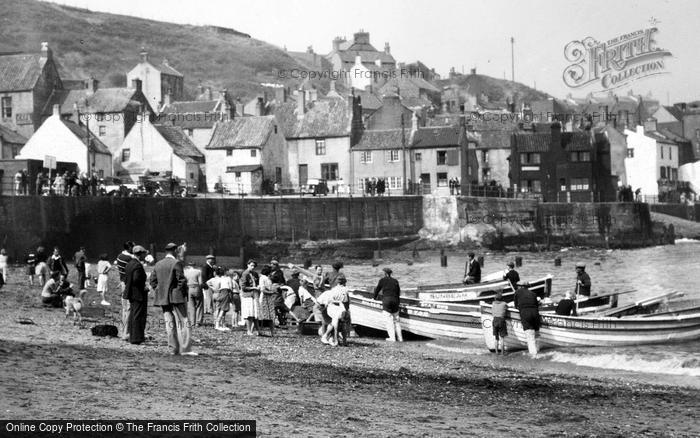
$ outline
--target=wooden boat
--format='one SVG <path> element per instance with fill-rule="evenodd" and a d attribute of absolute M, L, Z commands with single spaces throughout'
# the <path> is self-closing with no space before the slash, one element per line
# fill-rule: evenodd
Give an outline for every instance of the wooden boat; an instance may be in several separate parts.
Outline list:
<path fill-rule="evenodd" d="M 597 315 L 572 317 L 549 314 L 541 314 L 541 326 L 537 340 L 539 348 L 637 345 L 688 341 L 700 339 L 700 306 L 671 313 L 643 316 L 603 316 Z M 504 337 L 507 350 L 527 349 L 526 337 L 521 324 L 519 311 L 509 308 L 506 317 L 508 336 Z M 491 305 L 484 302 L 480 304 L 482 330 L 486 346 L 491 350 L 495 349 L 495 339 L 492 333 L 492 322 Z"/>
<path fill-rule="evenodd" d="M 506 301 L 511 301 L 514 294 L 514 289 L 508 280 L 497 280 L 470 285 L 455 284 L 424 286 L 420 286 L 416 289 L 412 289 L 402 290 L 402 295 L 424 301 L 432 301 L 449 302 L 478 305 L 479 301 L 485 300 L 488 301 L 493 299 L 497 291 L 501 291 Z M 551 292 L 552 276 L 551 274 L 535 280 L 529 283 L 529 288 L 541 298 L 549 296 Z"/>

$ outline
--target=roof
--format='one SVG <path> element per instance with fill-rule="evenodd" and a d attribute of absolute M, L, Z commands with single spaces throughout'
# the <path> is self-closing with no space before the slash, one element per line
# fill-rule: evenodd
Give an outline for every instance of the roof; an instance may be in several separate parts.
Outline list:
<path fill-rule="evenodd" d="M 682 109 L 675 106 L 663 106 L 676 120 L 681 121 L 683 117 L 683 113 Z"/>
<path fill-rule="evenodd" d="M 351 148 L 354 150 L 382 150 L 403 148 L 404 137 L 408 144 L 410 134 L 410 130 L 392 129 L 386 130 L 368 130 L 364 131 L 358 143 Z"/>
<path fill-rule="evenodd" d="M 97 136 L 90 132 L 89 134 L 86 127 L 67 120 L 61 119 L 61 122 L 77 137 L 85 144 L 89 135 L 89 147 L 91 152 L 112 155 L 109 149 Z"/>
<path fill-rule="evenodd" d="M 562 144 L 567 151 L 588 151 L 592 149 L 591 137 L 588 133 L 584 132 L 562 132 L 561 135 L 561 140 Z"/>
<path fill-rule="evenodd" d="M 20 144 L 25 144 L 28 140 L 27 138 L 7 127 L 3 125 L 0 125 L 0 139 L 3 143 Z"/>
<path fill-rule="evenodd" d="M 657 143 L 662 143 L 674 145 L 677 143 L 661 133 L 657 131 L 646 131 L 644 132 L 645 136 L 649 137 L 657 141 Z"/>
<path fill-rule="evenodd" d="M 33 89 L 38 80 L 41 75 L 45 63 L 39 54 L 8 54 L 4 55 L 0 55 L 0 92 L 9 91 L 19 91 Z"/>
<path fill-rule="evenodd" d="M 454 126 L 426 127 L 418 128 L 414 134 L 412 144 L 412 148 L 438 147 L 443 146 L 455 146 L 460 144 L 460 129 L 458 125 Z"/>
<path fill-rule="evenodd" d="M 378 51 L 372 46 L 368 44 L 354 44 L 346 50 L 337 52 L 343 62 L 347 62 L 354 63 L 357 56 L 360 56 L 362 63 L 373 63 L 377 60 L 381 60 L 381 64 L 395 64 L 395 60 L 392 55 Z"/>
<path fill-rule="evenodd" d="M 173 102 L 163 108 L 159 120 L 167 121 L 174 126 L 178 126 L 184 129 L 209 129 L 213 128 L 216 122 L 230 119 L 230 114 L 220 112 L 222 100 L 205 100 L 203 101 L 189 101 Z"/>
<path fill-rule="evenodd" d="M 252 165 L 247 165 L 229 166 L 230 167 L 232 172 L 251 172 L 255 171 L 260 170 L 262 169 L 262 165 L 258 164 L 250 164 Z M 228 171 L 228 166 L 227 168 Z"/>
<path fill-rule="evenodd" d="M 511 136 L 512 132 L 508 131 L 494 130 L 480 130 L 482 131 L 468 132 L 475 136 L 478 142 L 477 146 L 478 148 L 497 149 L 511 149 Z"/>
<path fill-rule="evenodd" d="M 346 101 L 339 99 L 320 99 L 312 104 L 311 108 L 308 108 L 301 119 L 297 117 L 298 108 L 296 103 L 284 103 L 276 109 L 275 114 L 281 125 L 286 138 L 304 138 L 337 137 L 350 136 L 351 112 Z"/>
<path fill-rule="evenodd" d="M 204 101 L 189 101 L 173 102 L 163 108 L 163 113 L 187 113 L 210 112 L 215 111 L 216 108 L 219 102 L 218 100 L 206 100 Z"/>
<path fill-rule="evenodd" d="M 232 120 L 225 121 L 217 124 L 211 140 L 205 149 L 253 148 L 261 148 L 267 143 L 269 136 L 277 122 L 274 116 L 253 116 L 251 117 L 239 117 Z"/>
<path fill-rule="evenodd" d="M 666 128 L 660 128 L 659 127 L 658 132 L 669 139 L 675 142 L 682 143 L 689 143 L 692 141 L 684 137 L 678 135 Z"/>
<path fill-rule="evenodd" d="M 199 159 L 204 157 L 202 153 L 198 150 L 194 144 L 180 127 L 160 124 L 153 124 L 154 127 L 169 144 L 177 156 L 184 159 L 189 158 Z"/>
<path fill-rule="evenodd" d="M 184 77 L 181 73 L 176 70 L 167 63 L 167 60 L 164 60 L 161 64 L 152 66 L 162 73 L 174 76 L 183 77 Z"/>
<path fill-rule="evenodd" d="M 59 104 L 61 114 L 71 114 L 74 110 L 74 103 L 78 104 L 79 112 L 92 114 L 99 113 L 119 113 L 129 109 L 138 111 L 142 103 L 133 97 L 138 92 L 134 89 L 124 88 L 99 88 L 90 94 L 87 89 L 73 90 L 55 90 L 48 102 L 43 111 L 43 115 L 51 115 L 53 104 Z"/>
<path fill-rule="evenodd" d="M 360 97 L 360 100 L 363 110 L 375 110 L 379 109 L 382 105 L 382 101 L 380 97 L 374 93 L 367 90 L 354 90 L 355 95 Z"/>
<path fill-rule="evenodd" d="M 516 150 L 523 152 L 545 152 L 549 150 L 552 138 L 550 133 L 531 133 L 514 133 L 513 136 L 515 142 Z"/>

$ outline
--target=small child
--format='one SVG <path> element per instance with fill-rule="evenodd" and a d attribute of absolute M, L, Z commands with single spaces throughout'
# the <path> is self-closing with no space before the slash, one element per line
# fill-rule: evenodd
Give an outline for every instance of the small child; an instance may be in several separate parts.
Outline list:
<path fill-rule="evenodd" d="M 33 253 L 29 253 L 26 259 L 26 273 L 28 277 L 30 287 L 34 285 L 34 279 L 37 263 L 36 255 Z"/>
<path fill-rule="evenodd" d="M 241 273 L 238 271 L 231 270 L 229 271 L 231 275 L 232 283 L 231 304 L 230 304 L 232 315 L 232 329 L 240 325 L 243 325 L 243 322 L 240 317 L 241 315 L 241 287 L 239 282 Z"/>
<path fill-rule="evenodd" d="M 507 336 L 507 328 L 505 319 L 507 311 L 507 303 L 502 300 L 502 292 L 498 291 L 495 296 L 492 306 L 493 322 L 493 334 L 496 340 L 496 354 L 501 354 L 505 355 L 505 336 Z M 498 350 L 500 345 L 500 351 Z"/>
<path fill-rule="evenodd" d="M 111 269 L 111 265 L 108 260 L 108 254 L 100 254 L 97 266 L 98 277 L 97 284 L 97 292 L 100 293 L 102 301 L 101 300 L 101 305 L 108 306 L 111 304 L 106 300 L 106 294 L 108 291 L 108 279 L 109 281 L 108 273 Z"/>
<path fill-rule="evenodd" d="M 2 276 L 3 280 L 3 282 L 7 282 L 8 278 L 7 273 L 8 257 L 5 249 L 3 248 L 4 249 L 0 249 L 0 272 Z"/>

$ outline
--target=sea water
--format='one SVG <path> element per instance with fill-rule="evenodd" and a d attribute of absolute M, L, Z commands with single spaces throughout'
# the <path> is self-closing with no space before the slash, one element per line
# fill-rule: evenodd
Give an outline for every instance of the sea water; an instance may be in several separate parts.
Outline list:
<path fill-rule="evenodd" d="M 584 249 L 568 248 L 555 252 L 523 253 L 478 252 L 485 257 L 483 274 L 504 270 L 507 262 L 518 256 L 523 257 L 523 266 L 516 268 L 523 280 L 533 280 L 549 274 L 553 274 L 552 295 L 561 295 L 568 290 L 575 291 L 576 278 L 575 263 L 584 262 L 592 281 L 592 291 L 596 294 L 631 290 L 635 292 L 619 296 L 619 306 L 635 302 L 641 299 L 677 291 L 684 294 L 681 299 L 700 299 L 700 241 L 679 238 L 676 244 L 629 250 Z M 544 350 L 541 355 L 544 360 L 601 368 L 623 370 L 644 373 L 659 373 L 700 377 L 700 340 L 678 344 L 601 348 L 597 347 Z M 382 275 L 381 268 L 390 266 L 402 287 L 407 288 L 422 285 L 444 283 L 459 283 L 463 277 L 467 251 L 448 253 L 448 267 L 441 268 L 438 253 L 423 253 L 415 260 L 388 257 L 376 266 L 366 265 L 345 266 L 345 270 L 350 287 L 373 287 Z M 441 347 L 469 351 L 474 350 L 474 345 L 456 345 L 451 341 Z M 554 260 L 561 257 L 561 266 L 555 266 Z M 436 346 L 441 342 L 431 341 Z"/>

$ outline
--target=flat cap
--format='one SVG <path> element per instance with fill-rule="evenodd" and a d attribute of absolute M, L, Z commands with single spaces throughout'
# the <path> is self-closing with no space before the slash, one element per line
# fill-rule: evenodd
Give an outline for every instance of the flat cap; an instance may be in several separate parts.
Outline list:
<path fill-rule="evenodd" d="M 575 264 L 576 268 L 584 268 L 585 270 L 586 265 L 584 263 L 580 262 L 579 262 Z"/>
<path fill-rule="evenodd" d="M 383 271 L 388 274 L 392 274 L 392 272 L 393 272 L 391 268 L 387 267 L 386 267 L 382 269 L 384 270 Z"/>
<path fill-rule="evenodd" d="M 178 246 L 177 244 L 170 242 L 165 246 L 165 250 L 170 251 L 176 250 Z"/>
<path fill-rule="evenodd" d="M 148 253 L 148 252 L 144 247 L 139 245 L 135 245 L 132 250 L 133 254 L 139 254 Z"/>
<path fill-rule="evenodd" d="M 209 254 L 204 258 L 209 259 L 214 259 L 217 257 L 213 256 L 215 255 Z"/>

